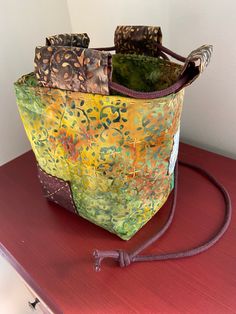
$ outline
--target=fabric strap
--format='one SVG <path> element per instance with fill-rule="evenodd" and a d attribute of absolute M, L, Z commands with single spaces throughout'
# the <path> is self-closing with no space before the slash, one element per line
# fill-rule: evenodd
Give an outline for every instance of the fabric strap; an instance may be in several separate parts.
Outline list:
<path fill-rule="evenodd" d="M 203 243 L 196 247 L 183 251 L 163 254 L 151 255 L 138 255 L 143 251 L 159 239 L 171 225 L 174 216 L 177 198 L 178 180 L 178 165 L 176 165 L 175 174 L 175 184 L 171 208 L 167 221 L 161 229 L 149 239 L 136 248 L 133 252 L 127 252 L 123 250 L 106 251 L 102 251 L 96 250 L 92 253 L 95 259 L 95 270 L 100 271 L 101 267 L 101 263 L 103 259 L 107 258 L 111 258 L 119 262 L 120 267 L 124 267 L 128 266 L 132 263 L 136 262 L 159 261 L 188 257 L 196 255 L 205 251 L 214 245 L 223 235 L 229 226 L 231 219 L 232 212 L 230 196 L 224 186 L 215 179 L 217 178 L 214 177 L 205 170 L 198 166 L 188 163 L 182 161 L 178 161 L 178 164 L 182 166 L 187 167 L 197 172 L 198 172 L 211 182 L 219 191 L 224 198 L 225 206 L 225 213 L 224 218 L 222 224 L 217 232 L 207 241 Z"/>

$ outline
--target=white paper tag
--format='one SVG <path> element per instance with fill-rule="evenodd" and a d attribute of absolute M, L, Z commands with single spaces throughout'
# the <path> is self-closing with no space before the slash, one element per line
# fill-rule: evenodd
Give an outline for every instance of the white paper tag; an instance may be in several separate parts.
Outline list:
<path fill-rule="evenodd" d="M 175 135 L 174 136 L 174 141 L 172 150 L 169 162 L 169 174 L 172 174 L 174 170 L 178 154 L 179 144 L 180 127 L 179 127 Z"/>

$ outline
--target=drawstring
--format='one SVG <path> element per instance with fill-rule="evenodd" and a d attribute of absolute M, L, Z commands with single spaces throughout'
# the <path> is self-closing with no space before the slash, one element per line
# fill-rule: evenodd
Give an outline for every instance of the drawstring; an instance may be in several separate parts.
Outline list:
<path fill-rule="evenodd" d="M 215 244 L 223 235 L 228 228 L 230 223 L 232 212 L 230 196 L 224 186 L 217 181 L 215 177 L 214 177 L 205 170 L 198 166 L 182 161 L 178 161 L 178 164 L 190 168 L 195 171 L 200 173 L 207 179 L 219 190 L 222 195 L 224 199 L 225 205 L 225 214 L 223 222 L 219 229 L 209 240 L 202 244 L 189 250 L 177 252 L 161 254 L 157 255 L 138 255 L 156 241 L 162 236 L 172 223 L 175 211 L 176 206 L 177 194 L 178 182 L 177 184 L 178 174 L 178 165 L 176 165 L 175 174 L 174 193 L 170 212 L 166 222 L 162 228 L 153 236 L 145 242 L 138 247 L 135 251 L 129 253 L 123 250 L 103 251 L 95 250 L 93 254 L 95 261 L 95 270 L 100 272 L 101 266 L 101 262 L 106 258 L 112 258 L 117 261 L 121 267 L 125 267 L 129 266 L 133 262 L 156 261 L 184 258 L 196 255 L 205 251 Z"/>
<path fill-rule="evenodd" d="M 179 77 L 177 81 L 168 87 L 164 89 L 156 91 L 150 92 L 141 92 L 127 88 L 125 86 L 109 80 L 109 89 L 110 89 L 123 95 L 139 99 L 153 99 L 167 96 L 173 93 L 176 93 L 186 86 L 190 82 L 199 74 L 199 69 L 192 63 L 190 67 L 186 65 L 186 70 Z M 172 57 L 181 62 L 186 63 L 187 59 L 165 47 L 162 44 L 156 43 L 157 51 L 157 56 L 162 56 L 162 58 L 168 60 L 168 55 Z M 95 50 L 110 51 L 116 50 L 116 46 L 111 46 L 113 47 L 95 48 Z"/>

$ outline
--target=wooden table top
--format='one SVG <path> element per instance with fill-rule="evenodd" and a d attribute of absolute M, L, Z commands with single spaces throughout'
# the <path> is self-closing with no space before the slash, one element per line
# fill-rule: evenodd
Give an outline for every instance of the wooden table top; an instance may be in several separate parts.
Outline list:
<path fill-rule="evenodd" d="M 41 187 L 38 181 L 35 160 L 32 152 L 29 152 L 0 168 L 0 232 L 1 252 L 36 292 L 52 309 L 56 313 L 197 313 L 236 313 L 236 220 L 234 212 L 230 227 L 219 243 L 206 252 L 194 257 L 174 261 L 135 263 L 126 268 L 120 269 L 114 260 L 103 261 L 101 272 L 96 273 L 93 269 L 92 253 L 95 248 L 104 250 L 122 248 L 129 250 L 160 228 L 168 212 L 170 200 L 150 222 L 131 240 L 127 242 L 54 204 L 46 201 L 42 196 Z M 189 248 L 209 238 L 219 225 L 223 216 L 224 203 L 218 191 L 200 175 L 180 166 L 179 173 L 179 191 L 175 218 L 173 224 L 163 237 L 147 251 L 151 253 L 157 252 L 161 253 Z M 236 161 L 181 143 L 180 150 L 180 158 L 204 167 L 222 182 L 231 194 L 233 209 L 236 203 Z"/>

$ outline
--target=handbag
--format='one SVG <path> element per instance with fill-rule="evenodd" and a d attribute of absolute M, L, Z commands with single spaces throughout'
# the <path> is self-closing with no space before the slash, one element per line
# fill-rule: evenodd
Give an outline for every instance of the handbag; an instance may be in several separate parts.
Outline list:
<path fill-rule="evenodd" d="M 19 79 L 15 84 L 18 107 L 26 132 L 37 160 L 39 177 L 45 197 L 74 213 L 117 235 L 124 240 L 128 240 L 157 213 L 166 201 L 173 189 L 173 202 L 167 222 L 158 233 L 131 253 L 122 250 L 106 251 L 94 251 L 95 269 L 99 271 L 102 259 L 109 257 L 119 261 L 121 267 L 127 266 L 132 262 L 177 258 L 194 255 L 203 251 L 212 245 L 223 235 L 229 224 L 231 213 L 230 199 L 226 190 L 210 174 L 196 166 L 178 162 L 200 172 L 208 178 L 222 193 L 226 203 L 226 212 L 225 219 L 218 233 L 208 242 L 188 251 L 170 254 L 146 256 L 138 255 L 159 238 L 169 227 L 173 218 L 177 193 L 177 161 L 181 116 L 185 87 L 191 84 L 203 71 L 209 63 L 212 52 L 212 46 L 204 45 L 193 51 L 185 58 L 173 52 L 162 45 L 162 33 L 160 27 L 141 26 L 118 26 L 115 32 L 114 47 L 89 49 L 89 38 L 87 34 L 64 34 L 47 37 L 45 46 L 35 48 L 35 71 Z M 169 61 L 170 56 L 181 63 Z M 110 53 L 115 50 L 115 54 Z"/>

